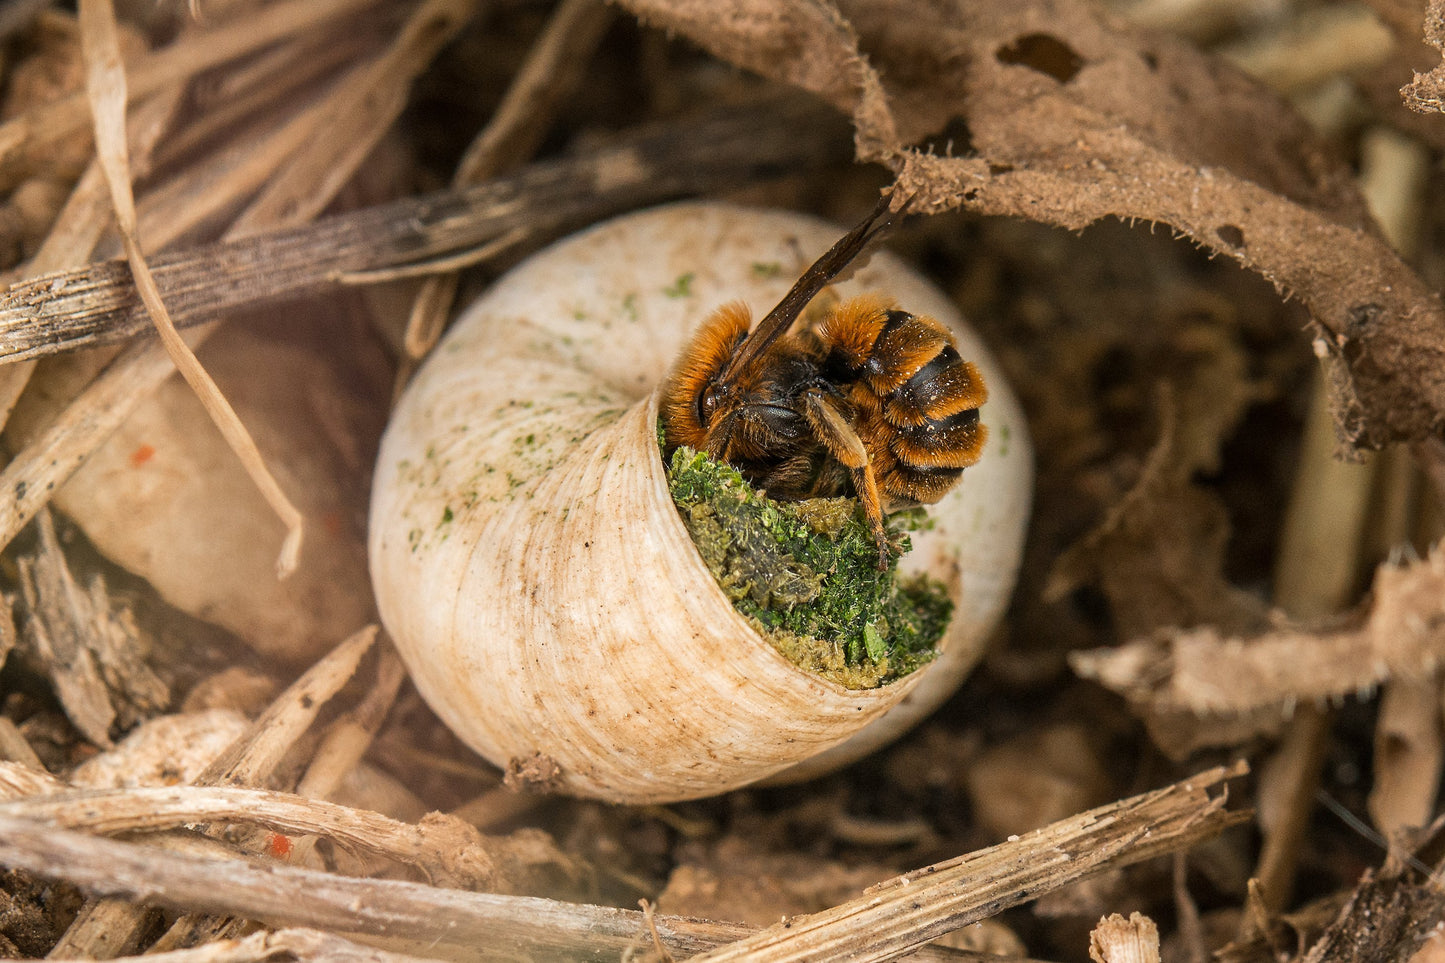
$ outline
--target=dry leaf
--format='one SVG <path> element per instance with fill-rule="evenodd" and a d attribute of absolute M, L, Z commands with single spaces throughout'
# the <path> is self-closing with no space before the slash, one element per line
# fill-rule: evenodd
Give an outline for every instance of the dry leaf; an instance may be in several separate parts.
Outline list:
<path fill-rule="evenodd" d="M 1117 648 L 1071 655 L 1070 662 L 1076 672 L 1126 696 L 1151 727 L 1164 726 L 1177 735 L 1173 723 L 1193 734 L 1190 746 L 1234 744 L 1277 724 L 1300 702 L 1322 703 L 1368 692 L 1386 680 L 1421 680 L 1431 677 L 1445 655 L 1445 549 L 1438 545 L 1427 558 L 1404 565 L 1383 565 L 1377 570 L 1370 607 L 1354 626 L 1313 631 L 1303 626 L 1284 626 L 1249 636 L 1231 636 L 1213 627 L 1167 632 Z M 1188 751 L 1188 747 L 1166 738 L 1173 751 Z"/>
<path fill-rule="evenodd" d="M 1160 439 L 1144 465 L 1137 483 L 1109 512 L 1105 520 L 1058 559 L 1045 591 L 1045 599 L 1057 600 L 1087 582 L 1097 581 L 1108 598 L 1118 635 L 1130 639 L 1163 628 L 1213 624 L 1225 631 L 1257 627 L 1264 615 L 1257 600 L 1232 586 L 1224 575 L 1224 555 L 1230 531 L 1226 509 L 1217 497 L 1191 481 L 1195 472 L 1215 466 L 1219 449 L 1252 395 L 1236 371 L 1229 377 L 1202 377 L 1182 392 L 1167 386 L 1159 391 Z M 1236 350 L 1222 356 L 1243 363 Z"/>
<path fill-rule="evenodd" d="M 899 175 L 899 190 L 915 196 L 915 210 L 934 211 L 959 206 L 977 212 L 1021 217 L 1076 229 L 1109 216 L 1168 224 L 1208 249 L 1231 256 L 1301 300 L 1330 334 L 1330 346 L 1349 391 L 1338 416 L 1344 436 L 1361 447 L 1428 437 L 1445 416 L 1445 367 L 1437 362 L 1445 340 L 1445 306 L 1372 228 L 1348 168 L 1317 139 L 1295 113 L 1257 84 L 1195 48 L 1160 36 L 1132 35 L 1092 4 L 1071 0 L 994 3 L 972 0 L 927 5 L 916 0 L 855 0 L 841 4 L 844 25 L 821 0 L 707 4 L 710 16 L 700 24 L 696 0 L 624 0 L 623 5 L 726 58 L 779 80 L 795 82 L 853 109 L 860 159 L 883 161 Z M 972 151 L 954 158 L 914 146 L 947 130 L 964 124 Z M 873 70 L 858 72 L 849 47 L 850 28 Z M 767 57 L 753 57 L 751 41 L 764 30 L 771 31 Z"/>

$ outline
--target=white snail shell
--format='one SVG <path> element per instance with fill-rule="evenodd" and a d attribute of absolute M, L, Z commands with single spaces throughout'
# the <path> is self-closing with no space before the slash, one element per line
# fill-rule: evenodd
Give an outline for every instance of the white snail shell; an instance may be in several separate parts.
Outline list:
<path fill-rule="evenodd" d="M 379 457 L 371 511 L 370 560 L 381 615 L 425 699 L 460 737 L 498 766 L 541 752 L 560 766 L 562 791 L 620 802 L 660 802 L 712 795 L 779 774 L 805 776 L 850 761 L 896 737 L 948 696 L 971 668 L 1005 605 L 1015 576 L 1030 498 L 1032 459 L 1021 411 L 998 366 L 942 294 L 884 251 L 838 286 L 840 295 L 883 292 L 909 312 L 932 315 L 955 330 L 961 355 L 982 367 L 991 394 L 981 413 L 990 435 L 982 459 L 930 513 L 935 527 L 915 534 L 904 570 L 927 570 L 948 586 L 957 607 L 936 660 L 902 680 L 875 690 L 850 691 L 791 665 L 734 611 L 695 550 L 668 493 L 657 444 L 657 387 L 703 317 L 724 302 L 742 299 L 759 318 L 782 297 L 798 273 L 845 232 L 808 216 L 713 203 L 685 203 L 625 216 L 565 239 L 512 270 L 467 310 L 418 373 L 392 417 Z"/>

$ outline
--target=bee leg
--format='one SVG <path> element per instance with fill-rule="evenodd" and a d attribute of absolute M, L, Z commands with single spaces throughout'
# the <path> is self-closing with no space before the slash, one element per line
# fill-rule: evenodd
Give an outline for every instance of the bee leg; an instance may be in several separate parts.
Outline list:
<path fill-rule="evenodd" d="M 864 508 L 866 517 L 878 549 L 878 568 L 881 572 L 887 569 L 893 548 L 884 525 L 882 508 L 871 463 L 853 470 L 855 489 Z"/>
<path fill-rule="evenodd" d="M 855 489 L 879 552 L 878 567 L 881 571 L 887 568 L 892 548 L 884 525 L 882 507 L 869 453 L 848 416 L 820 390 L 813 389 L 802 393 L 803 412 L 817 439 L 827 448 L 830 455 L 852 472 Z"/>

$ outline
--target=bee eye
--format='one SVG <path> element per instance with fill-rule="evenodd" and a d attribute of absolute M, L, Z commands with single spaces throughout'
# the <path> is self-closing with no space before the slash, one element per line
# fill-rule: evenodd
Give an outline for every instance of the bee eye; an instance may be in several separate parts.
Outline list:
<path fill-rule="evenodd" d="M 718 405 L 718 399 L 715 386 L 709 384 L 699 396 L 697 402 L 697 415 L 699 423 L 705 427 L 709 422 Z"/>

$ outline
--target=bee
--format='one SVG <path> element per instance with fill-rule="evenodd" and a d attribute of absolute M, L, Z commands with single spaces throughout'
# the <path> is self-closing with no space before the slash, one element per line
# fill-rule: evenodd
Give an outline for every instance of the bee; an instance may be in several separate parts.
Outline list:
<path fill-rule="evenodd" d="M 884 569 L 893 550 L 884 523 L 884 514 L 940 500 L 979 457 L 987 434 L 978 412 L 988 393 L 977 366 L 961 358 L 951 332 L 935 319 L 905 312 L 879 296 L 864 296 L 830 303 L 805 315 L 805 308 L 893 221 L 886 196 L 875 211 L 808 268 L 783 298 L 754 328 L 748 307 L 737 302 L 721 306 L 705 320 L 677 362 L 665 386 L 662 409 L 667 451 L 686 445 L 735 466 L 748 481 L 779 501 L 853 494 L 860 500 Z"/>

